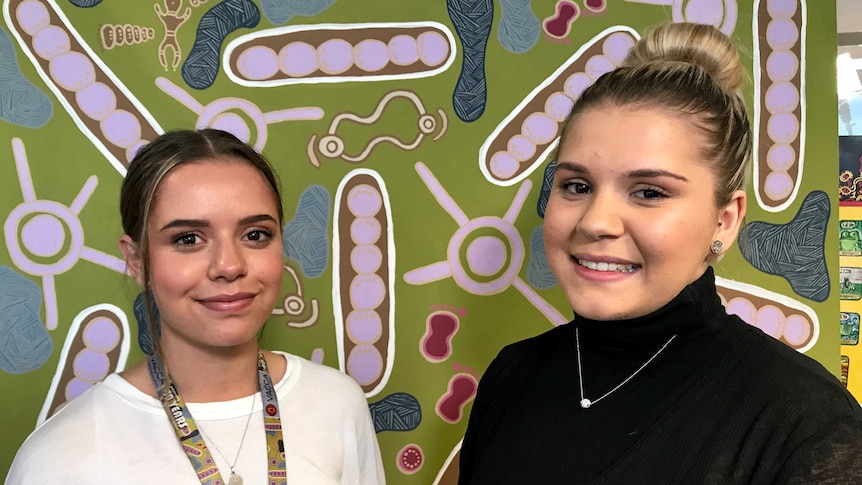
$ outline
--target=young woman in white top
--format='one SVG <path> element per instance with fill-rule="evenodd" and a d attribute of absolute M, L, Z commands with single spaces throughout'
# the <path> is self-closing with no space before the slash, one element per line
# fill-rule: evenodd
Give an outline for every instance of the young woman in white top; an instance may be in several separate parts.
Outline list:
<path fill-rule="evenodd" d="M 124 372 L 113 374 L 71 402 L 30 435 L 17 454 L 6 483 L 181 483 L 222 484 L 229 483 L 374 484 L 385 483 L 380 454 L 366 401 L 360 387 L 345 374 L 290 354 L 259 349 L 257 336 L 280 296 L 283 269 L 281 231 L 283 215 L 277 178 L 264 156 L 229 133 L 212 129 L 167 132 L 137 152 L 122 186 L 120 207 L 124 232 L 119 244 L 129 270 L 144 292 L 156 348 L 153 353 Z"/>

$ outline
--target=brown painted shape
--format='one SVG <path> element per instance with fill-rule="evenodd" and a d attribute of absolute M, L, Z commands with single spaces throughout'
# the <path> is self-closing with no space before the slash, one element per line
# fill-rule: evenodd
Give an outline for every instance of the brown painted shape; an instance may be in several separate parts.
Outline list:
<path fill-rule="evenodd" d="M 758 146 L 754 147 L 758 154 L 758 179 L 755 188 L 761 195 L 760 199 L 767 207 L 778 207 L 789 199 L 794 192 L 779 200 L 774 200 L 766 195 L 765 186 L 766 177 L 773 171 L 767 164 L 767 155 L 770 148 L 777 144 L 770 139 L 767 129 L 769 119 L 771 115 L 766 107 L 766 94 L 772 83 L 766 69 L 766 62 L 769 56 L 773 52 L 767 41 L 766 30 L 772 18 L 767 10 L 769 2 L 761 0 L 758 11 L 758 47 L 760 54 L 760 92 L 756 93 L 760 109 L 760 126 L 753 128 L 759 131 Z M 799 66 L 796 73 L 790 82 L 796 89 L 799 94 L 799 102 L 793 113 L 799 123 L 799 135 L 788 145 L 793 148 L 796 159 L 787 172 L 796 187 L 799 183 L 799 160 L 804 154 L 800 154 L 800 147 L 801 137 L 805 135 L 803 129 L 802 106 L 805 94 L 801 89 L 802 70 L 801 43 L 803 37 L 802 26 L 802 12 L 803 6 L 799 5 L 791 20 L 799 30 L 796 43 L 789 51 L 799 60 Z"/>
<path fill-rule="evenodd" d="M 316 49 L 327 40 L 343 39 L 354 47 L 363 40 L 374 39 L 387 44 L 396 35 L 407 35 L 416 39 L 420 35 L 427 32 L 437 32 L 448 41 L 448 36 L 440 29 L 430 26 L 422 27 L 373 27 L 357 29 L 319 29 L 294 31 L 276 35 L 257 37 L 236 47 L 231 53 L 228 61 L 231 71 L 239 78 L 254 82 L 289 79 L 301 79 L 327 77 L 372 77 L 386 75 L 401 75 L 425 72 L 437 69 L 439 65 L 427 66 L 419 59 L 411 65 L 401 66 L 390 62 L 380 70 L 372 72 L 366 71 L 353 64 L 346 71 L 336 74 L 328 74 L 319 69 L 300 77 L 291 76 L 279 70 L 271 78 L 253 80 L 243 77 L 237 65 L 238 58 L 245 50 L 258 46 L 267 46 L 277 53 L 284 47 L 293 42 L 305 42 Z M 441 64 L 452 54 L 450 45 L 450 51 Z"/>
<path fill-rule="evenodd" d="M 341 301 L 341 324 L 346 324 L 347 317 L 353 309 L 350 299 L 350 284 L 358 274 L 352 267 L 350 263 L 351 252 L 354 247 L 350 234 L 350 228 L 354 218 L 348 206 L 348 195 L 353 187 L 364 184 L 373 187 L 381 196 L 384 202 L 375 217 L 381 228 L 381 234 L 376 244 L 382 255 L 381 265 L 375 274 L 383 281 L 384 287 L 387 291 L 381 303 L 375 311 L 380 316 L 382 331 L 381 336 L 373 345 L 380 353 L 384 367 L 383 372 L 372 382 L 361 386 L 364 392 L 369 392 L 380 383 L 385 373 L 388 354 L 388 344 L 391 337 L 389 331 L 388 323 L 390 316 L 389 274 L 388 249 L 388 223 L 386 215 L 387 208 L 383 192 L 377 180 L 371 175 L 360 173 L 355 175 L 345 183 L 339 203 L 339 218 L 336 222 L 340 241 L 339 268 L 339 297 Z M 343 343 L 343 354 L 345 358 L 345 368 L 350 352 L 357 346 L 350 339 L 345 328 Z"/>
<path fill-rule="evenodd" d="M 598 39 L 593 39 L 593 44 L 552 81 L 540 91 L 504 126 L 490 143 L 483 161 L 488 173 L 494 176 L 490 166 L 493 155 L 500 151 L 508 151 L 508 143 L 512 136 L 522 133 L 521 127 L 525 119 L 533 113 L 545 113 L 545 104 L 551 95 L 558 92 L 564 92 L 565 81 L 572 75 L 585 72 L 587 62 L 595 55 L 603 55 L 603 47 L 606 40 L 611 36 L 617 34 L 624 34 L 630 36 L 634 42 L 635 40 L 628 31 L 613 31 Z M 530 168 L 538 159 L 541 155 L 556 139 L 556 137 L 547 143 L 536 145 L 534 156 L 520 162 L 518 169 L 512 176 L 504 180 L 511 180 Z M 558 122 L 558 133 L 562 129 L 564 122 Z"/>
<path fill-rule="evenodd" d="M 721 296 L 728 302 L 738 297 L 743 298 L 751 302 L 757 310 L 767 305 L 771 305 L 776 307 L 781 310 L 786 319 L 792 316 L 799 316 L 803 318 L 812 325 L 811 318 L 804 312 L 773 300 L 768 299 L 757 295 L 726 287 L 717 287 L 717 293 Z M 801 343 L 791 343 L 786 340 L 782 332 L 781 338 L 777 339 L 794 349 L 804 348 L 814 336 L 814 330 L 812 327 L 807 339 Z"/>
<path fill-rule="evenodd" d="M 458 485 L 460 459 L 460 448 L 452 458 L 436 485 Z"/>
<path fill-rule="evenodd" d="M 125 111 L 136 117 L 141 129 L 141 140 L 153 140 L 159 135 L 156 131 L 128 98 L 97 64 L 91 60 L 95 74 L 95 82 L 100 82 L 106 85 L 114 92 L 116 99 L 116 109 Z M 91 118 L 82 111 L 78 105 L 74 91 L 67 90 L 55 84 L 56 89 L 60 91 L 79 119 L 116 159 L 127 169 L 129 164 L 126 153 L 126 149 L 115 145 L 105 138 L 101 128 L 100 122 Z M 10 26 L 16 30 L 23 40 L 45 74 L 50 78 L 50 62 L 40 57 L 33 48 L 33 37 L 23 30 L 17 20 L 17 7 L 26 0 L 9 0 Z M 55 12 L 52 6 L 44 1 L 38 1 L 46 8 L 50 18 L 50 25 L 57 26 L 67 32 L 70 43 L 70 52 L 76 52 L 88 57 L 87 52 Z"/>
<path fill-rule="evenodd" d="M 115 314 L 106 310 L 98 310 L 89 314 L 81 322 L 67 349 L 66 360 L 61 363 L 62 367 L 61 376 L 54 391 L 53 398 L 45 417 L 47 421 L 60 407 L 66 403 L 66 387 L 71 380 L 75 378 L 74 369 L 74 360 L 81 351 L 87 348 L 83 340 L 84 331 L 90 322 L 101 317 L 106 318 L 115 323 L 120 333 L 118 344 L 107 354 L 109 361 L 109 371 L 117 368 L 122 347 L 122 341 L 127 337 L 122 334 L 124 327 Z"/>

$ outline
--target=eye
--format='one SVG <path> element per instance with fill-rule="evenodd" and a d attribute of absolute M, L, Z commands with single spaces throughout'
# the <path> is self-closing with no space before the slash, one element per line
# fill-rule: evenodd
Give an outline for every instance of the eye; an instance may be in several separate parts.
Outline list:
<path fill-rule="evenodd" d="M 245 239 L 255 242 L 262 242 L 270 240 L 272 237 L 272 233 L 266 230 L 260 229 L 255 229 L 250 231 L 246 234 Z"/>
<path fill-rule="evenodd" d="M 584 194 L 589 193 L 591 189 L 589 185 L 583 182 L 570 180 L 562 183 L 561 188 L 565 191 L 572 194 Z"/>
<path fill-rule="evenodd" d="M 668 194 L 663 190 L 656 187 L 651 187 L 642 189 L 635 192 L 635 196 L 641 198 L 650 200 L 653 199 L 659 199 L 668 197 Z"/>
<path fill-rule="evenodd" d="M 193 246 L 201 241 L 198 235 L 192 234 L 183 234 L 174 238 L 173 241 L 174 244 L 180 246 Z"/>

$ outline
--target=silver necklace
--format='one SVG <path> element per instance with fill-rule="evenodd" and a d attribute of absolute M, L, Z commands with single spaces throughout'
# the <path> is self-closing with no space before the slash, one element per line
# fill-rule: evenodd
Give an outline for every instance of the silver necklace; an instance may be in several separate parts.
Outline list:
<path fill-rule="evenodd" d="M 579 340 L 579 330 L 576 326 L 575 330 L 576 338 L 576 348 L 578 368 L 580 399 L 580 406 L 585 409 L 600 401 L 619 389 L 633 378 L 656 358 L 661 352 L 665 350 L 668 346 L 678 335 L 675 334 L 651 357 L 628 377 L 615 387 L 597 399 L 591 400 L 584 397 L 584 391 L 581 360 Z"/>
<path fill-rule="evenodd" d="M 253 413 L 256 396 L 256 392 L 253 396 L 251 407 L 239 446 L 234 457 L 233 463 L 229 462 L 230 468 L 230 474 L 227 485 L 243 485 L 243 480 L 241 476 L 235 472 L 235 467 L 248 430 L 251 417 Z M 212 444 L 216 451 L 226 460 L 227 456 L 219 449 L 217 445 L 209 436 L 204 435 L 208 442 Z M 203 433 L 203 429 L 198 424 L 198 429 Z"/>

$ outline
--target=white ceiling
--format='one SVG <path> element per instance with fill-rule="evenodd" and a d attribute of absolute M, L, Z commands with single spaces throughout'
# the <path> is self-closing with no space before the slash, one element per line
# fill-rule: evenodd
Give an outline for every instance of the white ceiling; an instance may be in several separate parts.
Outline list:
<path fill-rule="evenodd" d="M 862 1 L 858 0 L 836 0 L 837 20 L 837 33 L 856 32 L 862 32 Z"/>

